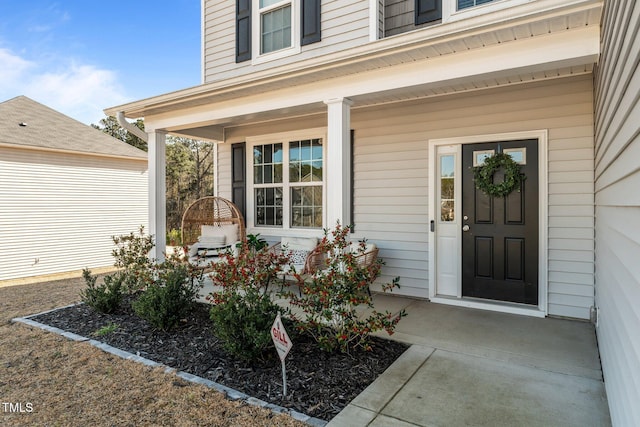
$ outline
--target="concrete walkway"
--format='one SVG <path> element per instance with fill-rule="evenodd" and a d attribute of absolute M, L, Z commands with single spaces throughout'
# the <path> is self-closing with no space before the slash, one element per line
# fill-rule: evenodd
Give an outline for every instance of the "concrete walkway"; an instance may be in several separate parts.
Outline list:
<path fill-rule="evenodd" d="M 424 301 L 376 295 L 376 308 L 396 311 L 405 307 L 409 315 L 401 321 L 393 338 L 413 345 L 394 364 L 329 423 L 327 427 L 454 426 L 606 426 L 611 425 L 602 376 L 594 328 L 591 323 L 549 318 L 543 319 L 434 304 Z"/>

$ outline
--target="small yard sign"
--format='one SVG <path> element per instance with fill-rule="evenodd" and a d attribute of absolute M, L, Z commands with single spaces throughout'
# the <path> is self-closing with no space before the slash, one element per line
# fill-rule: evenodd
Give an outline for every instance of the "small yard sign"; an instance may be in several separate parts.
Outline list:
<path fill-rule="evenodd" d="M 280 313 L 279 312 L 272 326 L 271 331 L 272 338 L 277 351 L 281 360 L 284 361 L 292 346 L 291 340 L 290 340 L 288 335 L 282 324 Z"/>
<path fill-rule="evenodd" d="M 285 365 L 285 359 L 292 347 L 292 343 L 282 323 L 280 314 L 279 312 L 271 328 L 271 336 L 281 361 L 282 366 L 283 386 L 283 396 L 287 396 L 286 370 Z"/>

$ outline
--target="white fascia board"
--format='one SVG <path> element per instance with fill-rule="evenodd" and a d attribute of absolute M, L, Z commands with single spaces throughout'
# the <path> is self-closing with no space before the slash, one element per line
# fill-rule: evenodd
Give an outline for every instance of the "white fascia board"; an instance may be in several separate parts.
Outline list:
<path fill-rule="evenodd" d="M 594 63 L 598 61 L 600 32 L 599 27 L 584 27 L 577 29 L 526 39 L 394 66 L 332 79 L 329 84 L 325 81 L 320 81 L 207 105 L 146 117 L 145 124 L 152 129 L 166 129 L 199 123 L 232 123 L 234 118 L 277 110 L 293 109 L 299 106 L 318 105 L 318 112 L 324 111 L 323 101 L 334 98 L 352 98 L 363 95 L 420 86 L 439 86 L 492 78 Z"/>

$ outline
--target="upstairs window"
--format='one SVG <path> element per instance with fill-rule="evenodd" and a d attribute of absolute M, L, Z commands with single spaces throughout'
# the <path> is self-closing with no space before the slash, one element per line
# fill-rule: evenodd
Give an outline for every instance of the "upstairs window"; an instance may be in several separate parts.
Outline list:
<path fill-rule="evenodd" d="M 461 10 L 470 8 L 481 5 L 483 4 L 490 3 L 495 0 L 457 0 L 457 10 Z"/>
<path fill-rule="evenodd" d="M 236 0 L 236 62 L 251 61 L 258 63 L 301 52 L 303 46 L 321 41 L 321 0 Z"/>
<path fill-rule="evenodd" d="M 291 1 L 267 0 L 259 0 L 260 30 L 260 54 L 265 54 L 293 46 L 292 37 L 292 6 Z"/>

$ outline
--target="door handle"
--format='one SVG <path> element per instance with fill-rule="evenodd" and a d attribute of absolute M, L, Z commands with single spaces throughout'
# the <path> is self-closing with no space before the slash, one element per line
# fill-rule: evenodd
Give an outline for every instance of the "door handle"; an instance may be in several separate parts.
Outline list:
<path fill-rule="evenodd" d="M 466 232 L 469 231 L 470 228 L 469 225 L 465 224 L 462 228 L 462 231 Z"/>

